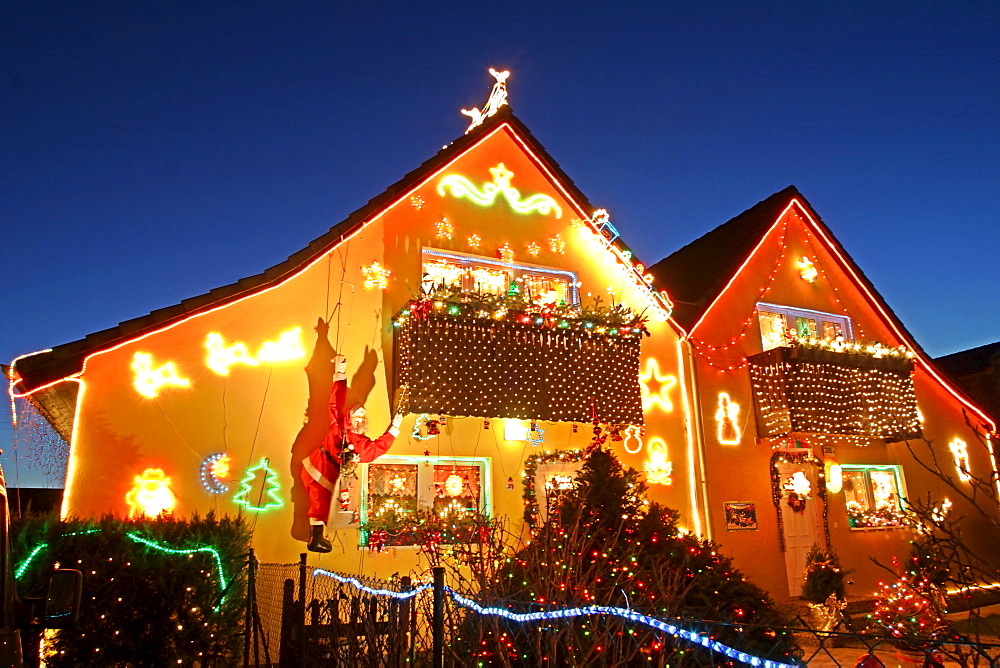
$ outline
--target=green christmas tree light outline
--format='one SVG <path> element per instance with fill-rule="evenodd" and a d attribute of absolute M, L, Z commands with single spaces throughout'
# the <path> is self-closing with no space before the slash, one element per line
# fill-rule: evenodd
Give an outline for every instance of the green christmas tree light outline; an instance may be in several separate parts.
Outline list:
<path fill-rule="evenodd" d="M 269 465 L 269 458 L 264 457 L 257 465 L 247 470 L 245 475 L 240 484 L 240 489 L 234 497 L 232 502 L 244 506 L 250 510 L 261 511 L 284 507 L 284 501 L 276 495 L 280 487 L 277 474 Z M 264 469 L 264 476 L 263 483 L 267 486 L 266 491 L 270 501 L 261 506 L 254 505 L 246 498 L 252 490 L 252 485 L 256 477 L 256 471 Z"/>

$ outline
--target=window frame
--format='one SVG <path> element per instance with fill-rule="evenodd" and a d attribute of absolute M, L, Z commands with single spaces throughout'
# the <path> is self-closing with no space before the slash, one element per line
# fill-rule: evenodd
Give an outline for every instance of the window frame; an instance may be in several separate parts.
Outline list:
<path fill-rule="evenodd" d="M 796 318 L 808 318 L 816 321 L 818 331 L 822 326 L 822 322 L 825 321 L 841 325 L 845 341 L 854 341 L 853 324 L 850 316 L 842 314 L 836 314 L 810 309 L 785 306 L 762 302 L 757 302 L 756 307 L 758 328 L 760 328 L 762 349 L 766 351 L 785 344 L 775 345 L 768 347 L 768 343 L 765 339 L 761 317 L 762 312 L 775 313 L 784 316 L 786 331 L 798 331 L 797 327 Z M 817 338 L 821 339 L 825 338 L 817 331 Z"/>
<path fill-rule="evenodd" d="M 416 511 L 432 511 L 434 504 L 434 466 L 478 466 L 480 471 L 479 513 L 486 518 L 493 518 L 492 461 L 492 457 L 472 457 L 454 456 L 450 457 L 395 455 L 384 455 L 370 463 L 359 465 L 359 516 L 362 527 L 368 521 L 370 508 L 369 497 L 369 467 L 373 465 L 413 465 L 417 466 L 416 495 Z M 368 547 L 368 534 L 363 528 L 359 533 L 359 547 Z M 393 548 L 419 548 L 419 545 L 400 545 Z"/>
<path fill-rule="evenodd" d="M 871 472 L 889 471 L 893 473 L 896 487 L 896 511 L 903 513 L 907 510 L 905 482 L 901 465 L 885 464 L 875 465 L 845 464 L 840 467 L 845 480 L 850 472 L 862 472 L 864 477 L 865 495 L 868 505 L 867 513 L 875 510 L 874 485 L 871 478 Z M 848 526 L 851 531 L 883 530 L 905 528 L 904 523 L 878 526 L 854 526 L 847 508 L 848 502 L 845 495 L 845 512 L 848 517 Z"/>
<path fill-rule="evenodd" d="M 573 271 L 546 266 L 520 262 L 513 262 L 472 254 L 425 247 L 421 252 L 421 277 L 424 273 L 423 268 L 428 261 L 442 260 L 459 264 L 466 270 L 478 267 L 503 270 L 507 272 L 509 277 L 507 285 L 531 275 L 558 279 L 568 283 L 567 303 L 572 306 L 580 305 L 580 299 L 577 273 Z M 462 291 L 471 291 L 474 287 L 463 284 Z"/>

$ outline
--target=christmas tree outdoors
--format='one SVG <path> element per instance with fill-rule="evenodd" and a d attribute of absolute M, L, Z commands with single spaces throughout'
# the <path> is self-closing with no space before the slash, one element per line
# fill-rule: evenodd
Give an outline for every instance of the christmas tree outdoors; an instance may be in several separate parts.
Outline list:
<path fill-rule="evenodd" d="M 636 470 L 623 468 L 613 454 L 599 448 L 587 458 L 572 490 L 566 491 L 532 539 L 503 560 L 494 577 L 482 579 L 481 600 L 500 598 L 508 609 L 522 613 L 593 605 L 624 608 L 662 619 L 716 620 L 695 629 L 737 649 L 783 662 L 792 662 L 799 649 L 783 629 L 784 621 L 766 593 L 746 580 L 714 544 L 677 530 L 678 512 L 648 501 L 645 484 Z M 661 663 L 676 665 L 705 660 L 704 651 L 643 625 L 608 616 L 584 616 L 542 624 L 506 624 L 469 620 L 461 635 L 477 660 L 496 665 L 589 665 L 607 663 L 618 665 Z"/>

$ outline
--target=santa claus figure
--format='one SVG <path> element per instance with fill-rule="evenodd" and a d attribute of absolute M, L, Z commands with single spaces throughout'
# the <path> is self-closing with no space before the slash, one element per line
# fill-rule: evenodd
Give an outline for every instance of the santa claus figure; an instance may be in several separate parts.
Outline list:
<path fill-rule="evenodd" d="M 326 537 L 326 525 L 337 480 L 342 475 L 350 474 L 358 463 L 369 463 L 388 451 L 399 432 L 402 414 L 397 413 L 386 431 L 376 439 L 367 437 L 367 414 L 364 406 L 354 406 L 345 412 L 344 407 L 347 392 L 346 369 L 346 358 L 339 355 L 335 359 L 335 369 L 329 405 L 329 430 L 321 445 L 304 459 L 301 475 L 309 496 L 308 514 L 311 531 L 307 549 L 314 552 L 326 553 L 331 551 L 332 545 Z"/>

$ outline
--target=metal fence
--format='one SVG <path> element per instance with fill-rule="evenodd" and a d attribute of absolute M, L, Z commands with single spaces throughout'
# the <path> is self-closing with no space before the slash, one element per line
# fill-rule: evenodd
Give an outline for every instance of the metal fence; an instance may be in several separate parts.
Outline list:
<path fill-rule="evenodd" d="M 417 584 L 404 577 L 390 582 L 344 574 L 308 566 L 303 555 L 299 564 L 257 564 L 251 555 L 244 666 L 366 666 L 388 668 L 405 665 L 418 666 L 646 665 L 697 666 L 745 665 L 780 668 L 812 664 L 822 666 L 888 665 L 1000 667 L 1000 647 L 956 635 L 911 647 L 900 647 L 897 639 L 866 632 L 860 620 L 847 616 L 834 632 L 815 629 L 808 619 L 796 618 L 792 628 L 782 629 L 771 646 L 759 640 L 775 630 L 703 620 L 651 617 L 629 609 L 596 606 L 568 609 L 499 601 L 485 604 L 445 587 L 443 569 L 433 569 L 434 581 Z M 787 655 L 789 633 L 802 649 L 802 657 Z M 573 633 L 586 633 L 588 642 L 573 646 Z"/>

